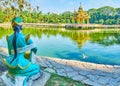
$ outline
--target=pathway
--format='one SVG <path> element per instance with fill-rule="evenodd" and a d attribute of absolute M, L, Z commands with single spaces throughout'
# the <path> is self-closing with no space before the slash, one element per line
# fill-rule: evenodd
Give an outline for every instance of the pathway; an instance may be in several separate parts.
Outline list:
<path fill-rule="evenodd" d="M 92 63 L 83 62 L 71 60 L 60 59 L 56 58 L 42 57 L 37 57 L 37 62 L 40 66 L 45 67 L 47 68 L 44 70 L 52 73 L 56 73 L 61 76 L 66 76 L 72 78 L 74 80 L 81 81 L 82 83 L 91 85 L 96 86 L 120 86 L 120 66 L 103 65 L 96 64 Z"/>

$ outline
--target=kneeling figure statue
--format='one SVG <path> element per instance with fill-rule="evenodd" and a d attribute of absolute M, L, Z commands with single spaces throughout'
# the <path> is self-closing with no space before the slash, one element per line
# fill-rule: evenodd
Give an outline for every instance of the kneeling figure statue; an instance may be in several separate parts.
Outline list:
<path fill-rule="evenodd" d="M 8 45 L 8 47 L 9 57 L 8 57 L 3 60 L 5 65 L 6 65 L 8 69 L 8 73 L 7 73 L 10 77 L 15 78 L 17 76 L 22 76 L 26 78 L 23 81 L 23 86 L 27 86 L 27 82 L 29 79 L 31 77 L 37 74 L 39 74 L 40 76 L 39 76 L 35 78 L 39 78 L 41 76 L 41 73 L 40 67 L 36 64 L 32 62 L 32 56 L 33 56 L 32 54 L 37 52 L 37 48 L 36 47 L 30 38 L 30 35 L 26 35 L 25 37 L 24 33 L 23 35 L 21 31 L 22 29 L 22 24 L 21 26 L 22 19 L 19 17 L 14 17 L 12 20 L 12 25 L 14 32 L 12 35 L 6 37 Z M 26 51 L 30 50 L 28 51 L 30 51 L 29 55 L 28 52 L 26 55 Z"/>

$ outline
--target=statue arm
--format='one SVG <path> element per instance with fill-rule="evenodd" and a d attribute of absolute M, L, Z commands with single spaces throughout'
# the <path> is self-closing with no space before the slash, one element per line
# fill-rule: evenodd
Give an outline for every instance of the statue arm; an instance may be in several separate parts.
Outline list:
<path fill-rule="evenodd" d="M 30 38 L 30 37 L 29 33 L 26 37 L 26 41 L 27 45 L 29 45 L 33 43 L 33 42 Z M 31 49 L 35 54 L 37 51 L 37 47 L 36 47 L 32 49 Z"/>

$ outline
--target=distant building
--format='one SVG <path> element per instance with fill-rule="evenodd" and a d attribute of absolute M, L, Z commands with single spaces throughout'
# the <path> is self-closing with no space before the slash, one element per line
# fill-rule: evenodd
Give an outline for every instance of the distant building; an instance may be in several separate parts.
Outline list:
<path fill-rule="evenodd" d="M 88 25 L 89 21 L 89 17 L 88 13 L 83 10 L 81 3 L 80 4 L 80 8 L 79 6 L 78 13 L 74 8 L 74 14 L 72 20 L 73 18 L 74 23 L 84 24 L 87 23 Z"/>

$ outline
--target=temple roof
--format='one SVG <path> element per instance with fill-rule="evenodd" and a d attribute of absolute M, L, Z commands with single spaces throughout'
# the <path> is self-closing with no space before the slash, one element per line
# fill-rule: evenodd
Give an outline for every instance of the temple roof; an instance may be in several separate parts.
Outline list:
<path fill-rule="evenodd" d="M 84 21 L 88 21 L 89 17 L 88 13 L 87 12 L 83 10 L 81 3 L 80 1 L 80 5 L 77 13 L 75 9 L 74 8 L 74 12 L 73 19 L 78 21 L 80 23 L 84 23 Z"/>

